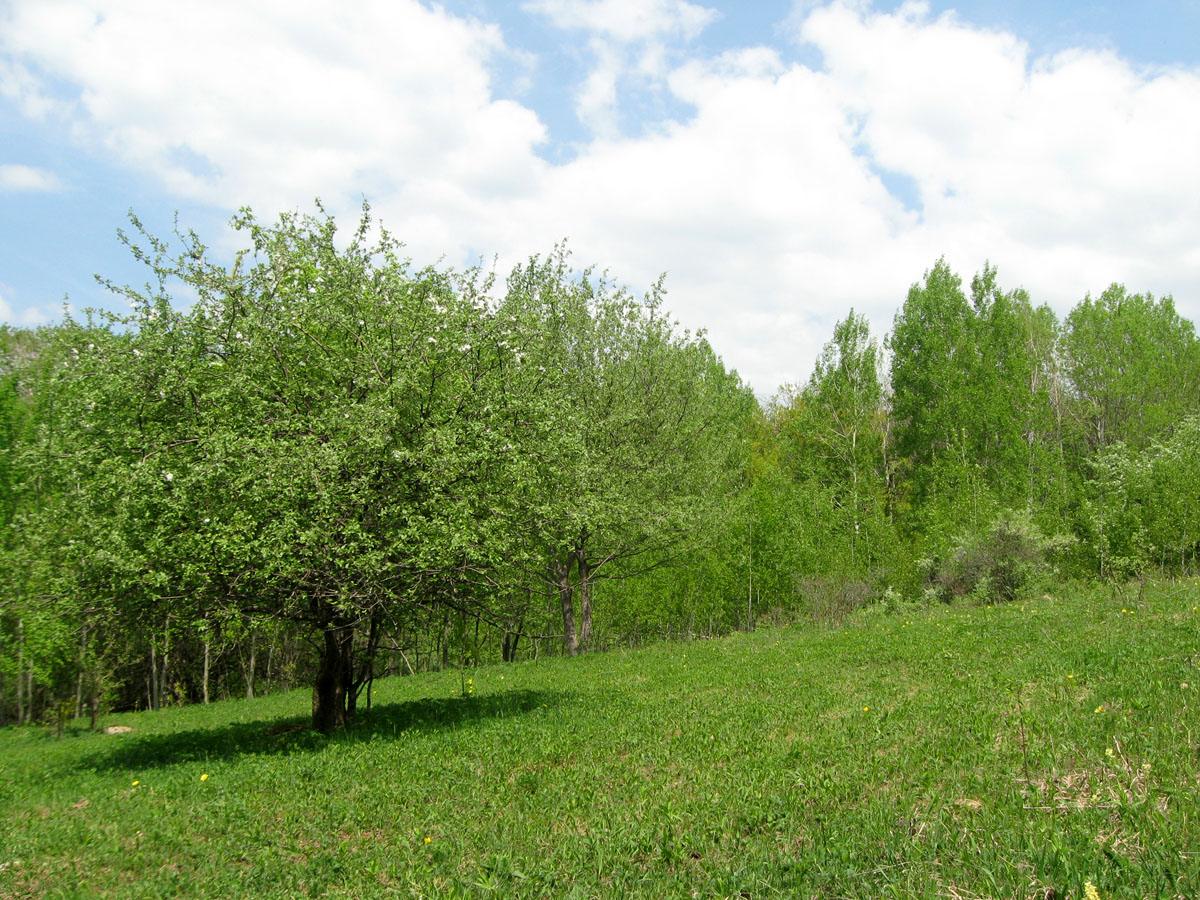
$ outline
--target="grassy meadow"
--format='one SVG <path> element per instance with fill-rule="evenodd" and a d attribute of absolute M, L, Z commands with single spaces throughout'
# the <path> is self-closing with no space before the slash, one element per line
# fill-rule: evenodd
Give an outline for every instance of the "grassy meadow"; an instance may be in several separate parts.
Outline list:
<path fill-rule="evenodd" d="M 35 728 L 0 730 L 0 898 L 85 897 L 325 897 L 1082 898 L 1089 881 L 1103 898 L 1200 897 L 1200 579 L 1149 587 L 1144 596 L 1073 586 L 1024 604 L 864 612 L 839 626 L 774 627 L 721 639 L 376 682 L 373 710 L 330 739 L 304 729 L 311 695 L 301 690 L 254 700 L 108 717 L 134 731 L 114 735 Z"/>

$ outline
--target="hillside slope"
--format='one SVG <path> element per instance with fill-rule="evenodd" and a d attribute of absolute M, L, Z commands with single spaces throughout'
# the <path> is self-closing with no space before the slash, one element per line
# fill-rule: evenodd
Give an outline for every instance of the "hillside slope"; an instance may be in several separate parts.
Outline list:
<path fill-rule="evenodd" d="M 255 700 L 111 717 L 133 733 L 67 735 L 22 728 L 0 732 L 0 897 L 475 897 L 1081 897 L 1088 880 L 1108 897 L 1200 897 L 1200 580 L 1149 588 L 1143 601 L 1097 589 L 1070 588 L 1032 604 L 867 615 L 840 628 L 774 628 L 719 640 L 379 682 L 372 712 L 330 739 L 302 728 L 311 698 L 302 691 Z"/>

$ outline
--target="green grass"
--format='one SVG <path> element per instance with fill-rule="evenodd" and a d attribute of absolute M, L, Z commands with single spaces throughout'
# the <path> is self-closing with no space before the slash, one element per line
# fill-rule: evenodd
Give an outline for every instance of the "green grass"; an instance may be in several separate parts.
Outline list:
<path fill-rule="evenodd" d="M 1143 603 L 1077 587 L 1054 599 L 994 608 L 942 608 L 889 617 L 870 613 L 839 628 L 783 627 L 720 640 L 474 670 L 474 695 L 462 697 L 458 672 L 377 683 L 374 711 L 332 738 L 286 729 L 305 720 L 307 692 L 109 719 L 136 729 L 125 735 L 72 734 L 59 740 L 43 729 L 11 729 L 0 733 L 0 897 L 799 897 L 1080 898 L 1087 880 L 1106 898 L 1200 897 L 1200 581 L 1152 587 Z"/>

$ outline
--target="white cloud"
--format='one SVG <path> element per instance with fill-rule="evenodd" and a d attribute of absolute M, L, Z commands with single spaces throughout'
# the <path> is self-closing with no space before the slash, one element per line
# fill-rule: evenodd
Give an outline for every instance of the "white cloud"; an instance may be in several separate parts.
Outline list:
<path fill-rule="evenodd" d="M 566 29 L 581 29 L 617 42 L 627 44 L 677 36 L 690 41 L 720 16 L 716 10 L 681 0 L 530 0 L 523 4 L 523 9 L 547 16 L 558 27 Z"/>
<path fill-rule="evenodd" d="M 285 0 L 161 4 L 150 0 L 28 0 L 12 3 L 0 33 L 0 49 L 15 62 L 0 73 L 6 96 L 43 98 L 47 84 L 28 85 L 27 74 L 35 70 L 74 87 L 69 118 L 81 141 L 97 143 L 121 161 L 163 181 L 176 195 L 232 207 L 247 203 L 270 210 L 295 206 L 319 194 L 332 198 L 384 190 L 419 201 L 433 193 L 463 207 L 535 177 L 542 164 L 531 149 L 546 136 L 537 115 L 515 103 L 493 99 L 487 64 L 506 50 L 497 27 L 455 17 L 411 0 L 379 0 L 357 4 L 352 14 L 334 4 Z"/>
<path fill-rule="evenodd" d="M 558 29 L 586 31 L 593 59 L 592 68 L 576 91 L 576 113 L 579 120 L 598 138 L 611 138 L 620 134 L 619 111 L 619 91 L 624 81 L 640 87 L 660 88 L 669 68 L 670 49 L 675 43 L 691 41 L 721 16 L 716 10 L 680 0 L 529 0 L 521 7 L 526 11 L 546 16 Z"/>
<path fill-rule="evenodd" d="M 26 327 L 30 327 L 46 323 L 50 320 L 50 316 L 42 310 L 35 307 L 26 307 L 19 310 L 14 308 L 6 296 L 11 290 L 6 286 L 0 283 L 0 324 L 5 324 Z"/>
<path fill-rule="evenodd" d="M 1063 306 L 1112 280 L 1128 280 L 1131 287 L 1196 294 L 1200 287 L 1200 271 L 1183 261 L 1200 236 L 1200 169 L 1192 162 L 1200 156 L 1200 71 L 1179 69 L 1139 70 L 1110 52 L 1078 50 L 1031 60 L 1028 47 L 1011 35 L 974 28 L 949 15 L 931 20 L 923 3 L 906 6 L 894 15 L 871 14 L 837 3 L 816 11 L 805 20 L 801 35 L 822 51 L 828 76 L 841 105 L 861 122 L 861 141 L 879 167 L 914 178 L 924 206 L 924 222 L 907 236 L 928 253 L 944 252 L 962 268 L 977 267 L 987 255 L 1002 265 L 1000 274 Z"/>
<path fill-rule="evenodd" d="M 1200 320 L 1200 74 L 1187 69 L 1139 70 L 1110 52 L 1075 51 L 1038 59 L 1013 35 L 975 28 L 952 16 L 934 17 L 919 3 L 882 15 L 861 2 L 817 5 L 800 18 L 796 37 L 818 50 L 825 62 L 815 71 L 766 48 L 748 48 L 711 59 L 681 59 L 679 47 L 650 59 L 646 50 L 687 39 L 712 18 L 696 5 L 541 2 L 531 6 L 604 50 L 577 100 L 597 121 L 615 112 L 623 79 L 643 77 L 695 112 L 688 120 L 649 123 L 638 136 L 622 135 L 614 118 L 566 164 L 550 165 L 534 152 L 547 135 L 533 111 L 496 97 L 487 67 L 509 49 L 497 28 L 412 2 L 367 2 L 351 17 L 317 2 L 163 4 L 140 0 L 78 0 L 14 0 L 0 34 L 0 91 L 34 115 L 65 117 L 81 137 L 183 196 L 228 209 L 250 202 L 263 213 L 300 206 L 319 194 L 338 215 L 352 215 L 362 193 L 419 260 L 499 252 L 502 266 L 568 235 L 581 263 L 600 262 L 637 287 L 668 270 L 669 305 L 687 327 L 708 327 L 715 348 L 763 394 L 808 377 L 816 352 L 851 306 L 869 315 L 881 337 L 911 283 L 942 254 L 966 279 L 990 258 L 1006 287 L 1022 285 L 1060 310 L 1113 281 L 1176 296 L 1181 314 Z M 887 192 L 881 170 L 911 179 L 921 202 L 916 212 Z"/>
<path fill-rule="evenodd" d="M 62 189 L 63 185 L 58 176 L 48 170 L 19 164 L 0 164 L 0 192 L 16 192 L 20 191 L 37 192 L 55 192 Z"/>

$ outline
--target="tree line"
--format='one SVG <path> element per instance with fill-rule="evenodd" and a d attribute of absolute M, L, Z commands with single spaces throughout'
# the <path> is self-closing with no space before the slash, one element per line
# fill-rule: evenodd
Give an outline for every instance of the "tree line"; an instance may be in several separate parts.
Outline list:
<path fill-rule="evenodd" d="M 108 285 L 130 305 L 128 314 L 94 312 L 37 330 L 0 330 L 0 719 L 27 722 L 313 685 L 313 727 L 330 732 L 370 701 L 375 676 L 602 648 L 652 637 L 714 635 L 771 617 L 837 616 L 866 603 L 926 602 L 968 592 L 985 601 L 1012 597 L 1049 562 L 1075 575 L 1118 579 L 1195 570 L 1200 528 L 1195 462 L 1200 456 L 1200 344 L 1171 301 L 1114 287 L 1079 304 L 1063 322 L 1020 290 L 1003 292 L 990 266 L 966 286 L 941 260 L 912 288 L 882 344 L 854 311 L 837 325 L 809 380 L 761 404 L 701 335 L 684 330 L 666 314 L 662 281 L 638 299 L 603 272 L 574 270 L 563 246 L 516 266 L 504 281 L 485 269 L 414 268 L 365 210 L 353 234 L 339 238 L 332 216 L 290 214 L 265 224 L 244 209 L 232 222 L 246 247 L 226 266 L 190 231 L 167 243 L 136 226 L 124 240 L 151 275 L 147 286 Z"/>

